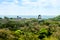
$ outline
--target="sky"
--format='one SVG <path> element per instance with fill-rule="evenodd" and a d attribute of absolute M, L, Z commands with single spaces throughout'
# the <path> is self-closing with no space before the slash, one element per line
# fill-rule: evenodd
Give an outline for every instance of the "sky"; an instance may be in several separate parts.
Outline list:
<path fill-rule="evenodd" d="M 38 14 L 43 15 L 60 15 L 60 0 L 0 0 L 0 15 L 40 15 Z"/>

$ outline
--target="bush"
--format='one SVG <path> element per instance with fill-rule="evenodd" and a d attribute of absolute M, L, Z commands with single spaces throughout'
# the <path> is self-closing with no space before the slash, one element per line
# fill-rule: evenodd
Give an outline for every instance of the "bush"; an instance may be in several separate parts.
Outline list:
<path fill-rule="evenodd" d="M 13 40 L 17 38 L 13 35 L 12 31 L 4 29 L 0 29 L 0 40 Z"/>

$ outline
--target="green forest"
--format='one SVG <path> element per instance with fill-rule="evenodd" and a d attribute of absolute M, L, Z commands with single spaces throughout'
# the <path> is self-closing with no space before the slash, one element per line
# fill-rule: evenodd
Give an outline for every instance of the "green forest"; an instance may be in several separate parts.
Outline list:
<path fill-rule="evenodd" d="M 37 17 L 37 20 L 36 18 L 32 18 L 28 19 L 27 18 L 25 19 L 15 20 L 12 18 L 4 17 L 4 19 L 0 18 L 0 40 L 60 40 L 60 15 L 58 16 L 57 16 L 53 18 L 44 19 L 43 18 L 40 22 Z"/>

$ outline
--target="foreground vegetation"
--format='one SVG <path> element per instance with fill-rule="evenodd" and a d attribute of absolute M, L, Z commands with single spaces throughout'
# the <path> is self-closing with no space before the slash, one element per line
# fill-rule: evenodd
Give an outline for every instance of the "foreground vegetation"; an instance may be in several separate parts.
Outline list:
<path fill-rule="evenodd" d="M 41 21 L 37 21 L 39 20 L 34 18 L 28 19 L 22 19 L 18 21 L 13 21 L 13 19 L 11 19 L 11 20 L 5 17 L 5 19 L 0 18 L 0 40 L 60 40 L 60 16 L 56 16 L 58 17 L 47 19 L 42 19 Z"/>

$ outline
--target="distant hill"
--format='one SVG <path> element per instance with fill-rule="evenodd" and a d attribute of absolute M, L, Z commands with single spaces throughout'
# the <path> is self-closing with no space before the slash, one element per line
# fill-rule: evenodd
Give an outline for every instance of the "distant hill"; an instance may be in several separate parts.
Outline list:
<path fill-rule="evenodd" d="M 51 20 L 58 21 L 60 21 L 60 15 L 58 16 L 57 16 L 53 18 L 51 18 Z"/>

